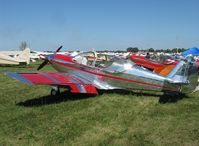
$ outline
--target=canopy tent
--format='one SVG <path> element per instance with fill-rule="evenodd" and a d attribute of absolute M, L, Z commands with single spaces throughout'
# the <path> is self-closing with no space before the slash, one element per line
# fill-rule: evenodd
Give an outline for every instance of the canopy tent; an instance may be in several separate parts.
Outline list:
<path fill-rule="evenodd" d="M 199 56 L 199 49 L 195 47 L 191 48 L 183 52 L 182 53 L 183 56 L 186 56 L 191 54 L 191 55 L 195 56 Z"/>

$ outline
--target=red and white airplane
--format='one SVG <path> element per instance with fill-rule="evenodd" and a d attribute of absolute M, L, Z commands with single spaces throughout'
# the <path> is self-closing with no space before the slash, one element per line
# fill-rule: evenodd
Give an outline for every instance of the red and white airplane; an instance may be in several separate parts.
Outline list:
<path fill-rule="evenodd" d="M 70 90 L 70 92 L 75 93 L 98 94 L 98 90 L 111 90 L 115 89 L 132 90 L 147 90 L 158 91 L 166 93 L 185 93 L 192 92 L 198 84 L 197 80 L 198 78 L 198 70 L 195 64 L 191 59 L 186 61 L 180 61 L 175 67 L 171 69 L 169 73 L 165 75 L 163 75 L 144 69 L 129 59 L 120 59 L 103 62 L 102 66 L 98 61 L 98 67 L 96 64 L 97 56 L 95 52 L 91 52 L 81 53 L 75 56 L 65 55 L 56 53 L 63 47 L 61 45 L 54 54 L 51 54 L 47 56 L 42 64 L 38 68 L 38 70 L 42 69 L 48 62 L 59 72 L 46 72 L 24 73 L 6 72 L 5 74 L 30 85 L 37 84 L 42 84 L 54 86 L 51 91 L 51 95 L 58 95 L 60 92 L 60 88 L 66 88 Z M 94 59 L 87 59 L 88 56 Z"/>

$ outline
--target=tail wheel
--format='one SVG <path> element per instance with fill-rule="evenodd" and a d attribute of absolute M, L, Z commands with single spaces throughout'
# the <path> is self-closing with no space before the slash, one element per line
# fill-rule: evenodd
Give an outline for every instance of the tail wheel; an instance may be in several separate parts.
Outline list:
<path fill-rule="evenodd" d="M 183 94 L 179 92 L 171 91 L 165 91 L 163 95 L 161 97 L 160 95 L 159 102 L 162 103 L 169 103 L 176 102 L 178 100 L 183 98 L 184 94 Z"/>

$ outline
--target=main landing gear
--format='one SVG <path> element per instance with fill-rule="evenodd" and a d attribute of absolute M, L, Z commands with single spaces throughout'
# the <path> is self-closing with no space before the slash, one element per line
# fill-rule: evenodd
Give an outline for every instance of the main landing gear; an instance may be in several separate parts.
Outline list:
<path fill-rule="evenodd" d="M 56 96 L 60 95 L 60 91 L 59 87 L 53 87 L 51 90 L 51 96 Z"/>
<path fill-rule="evenodd" d="M 64 88 L 64 92 L 62 93 L 67 93 L 67 94 L 71 93 L 71 88 L 68 86 L 53 86 L 51 90 L 51 96 L 59 96 L 61 93 L 60 89 L 63 88 Z"/>

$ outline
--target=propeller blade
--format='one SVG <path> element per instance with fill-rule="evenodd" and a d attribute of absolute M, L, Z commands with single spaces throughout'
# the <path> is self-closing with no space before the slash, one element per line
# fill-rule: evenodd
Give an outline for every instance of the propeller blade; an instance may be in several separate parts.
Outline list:
<path fill-rule="evenodd" d="M 64 46 L 60 46 L 55 52 L 56 53 L 60 51 L 60 49 Z"/>
<path fill-rule="evenodd" d="M 46 59 L 47 60 L 43 60 L 45 61 L 41 64 L 40 65 L 37 69 L 38 70 L 42 69 L 49 61 Z"/>
<path fill-rule="evenodd" d="M 40 66 L 36 69 L 38 70 L 42 69 L 49 61 L 48 59 L 50 58 L 47 58 L 52 56 L 50 55 L 49 54 L 41 65 L 40 63 Z M 59 53 L 60 49 L 64 46 L 61 46 L 55 51 L 54 56 L 58 51 Z"/>

